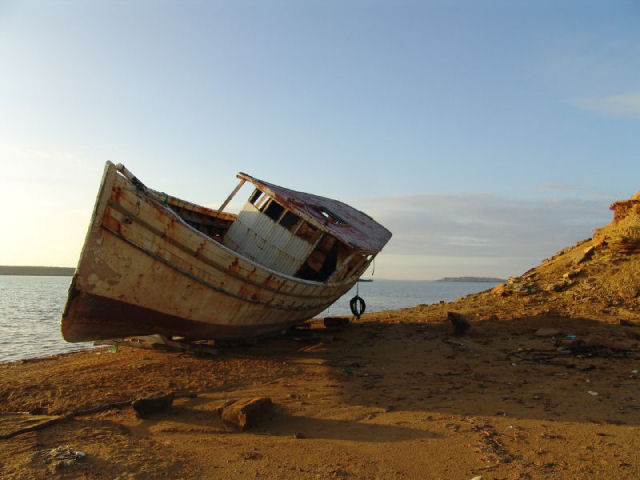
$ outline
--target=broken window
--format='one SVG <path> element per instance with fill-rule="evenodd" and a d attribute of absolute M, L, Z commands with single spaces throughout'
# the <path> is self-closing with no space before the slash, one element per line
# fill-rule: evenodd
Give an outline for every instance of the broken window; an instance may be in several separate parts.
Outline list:
<path fill-rule="evenodd" d="M 317 207 L 316 209 L 324 218 L 332 223 L 340 225 L 345 225 L 348 223 L 347 222 L 337 215 L 329 210 L 325 207 Z"/>
<path fill-rule="evenodd" d="M 298 216 L 289 211 L 286 211 L 286 212 L 282 217 L 279 223 L 285 228 L 286 228 L 291 231 L 297 224 L 300 219 Z"/>
<path fill-rule="evenodd" d="M 314 244 L 320 237 L 321 233 L 318 229 L 306 222 L 302 222 L 302 223 L 296 232 L 296 235 L 309 243 Z"/>
<path fill-rule="evenodd" d="M 258 189 L 255 189 L 251 196 L 250 195 L 249 201 L 250 203 L 255 205 L 257 200 L 259 199 L 263 192 Z"/>
<path fill-rule="evenodd" d="M 302 266 L 297 273 L 296 276 L 303 279 L 317 281 L 324 281 L 336 270 L 339 244 L 333 237 L 324 236 Z"/>
<path fill-rule="evenodd" d="M 268 205 L 264 208 L 263 213 L 272 219 L 277 222 L 284 210 L 284 207 L 279 204 L 275 201 L 271 200 Z"/>

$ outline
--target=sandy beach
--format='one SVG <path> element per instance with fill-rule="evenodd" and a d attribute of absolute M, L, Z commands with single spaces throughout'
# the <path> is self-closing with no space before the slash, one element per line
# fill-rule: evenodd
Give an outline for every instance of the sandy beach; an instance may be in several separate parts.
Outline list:
<path fill-rule="evenodd" d="M 209 356 L 122 347 L 115 352 L 104 349 L 0 365 L 0 400 L 3 412 L 29 412 L 34 415 L 61 415 L 139 398 L 154 392 L 179 392 L 171 408 L 147 419 L 138 418 L 128 405 L 66 419 L 46 427 L 0 440 L 0 474 L 1 478 L 83 478 L 110 479 L 183 478 L 307 478 L 508 479 L 571 478 L 640 478 L 640 446 L 640 316 L 639 287 L 640 259 L 632 241 L 621 235 L 635 209 L 595 233 L 593 238 L 559 252 L 534 269 L 495 288 L 451 302 L 367 315 L 338 330 L 327 329 L 316 319 L 299 331 L 250 344 L 221 347 L 217 355 Z M 257 426 L 241 433 L 227 430 L 216 412 L 223 401 L 269 396 L 275 407 Z M 49 460 L 41 453 L 63 445 L 87 455 L 68 465 Z M 455 336 L 447 312 L 458 312 L 472 324 L 468 332 Z"/>

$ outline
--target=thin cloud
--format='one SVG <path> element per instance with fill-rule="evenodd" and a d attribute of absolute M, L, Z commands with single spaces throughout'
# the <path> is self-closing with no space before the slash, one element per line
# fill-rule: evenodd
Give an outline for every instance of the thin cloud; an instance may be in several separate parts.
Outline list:
<path fill-rule="evenodd" d="M 401 255 L 420 255 L 457 257 L 514 258 L 546 258 L 561 248 L 591 236 L 593 229 L 602 226 L 611 219 L 606 202 L 571 198 L 558 200 L 517 200 L 482 194 L 461 194 L 457 195 L 422 195 L 371 199 L 365 209 L 377 220 L 390 229 L 394 235 L 385 252 Z"/>
<path fill-rule="evenodd" d="M 538 189 L 542 191 L 549 192 L 577 192 L 582 191 L 586 188 L 577 185 L 564 183 L 543 183 L 538 185 Z"/>
<path fill-rule="evenodd" d="M 633 117 L 640 117 L 640 92 L 632 92 L 630 93 L 591 98 L 581 98 L 572 100 L 571 103 L 577 107 L 592 111 L 609 115 Z"/>

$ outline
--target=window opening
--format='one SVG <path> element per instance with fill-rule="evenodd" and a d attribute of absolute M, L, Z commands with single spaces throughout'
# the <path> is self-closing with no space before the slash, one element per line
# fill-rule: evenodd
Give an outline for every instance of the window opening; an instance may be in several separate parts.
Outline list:
<path fill-rule="evenodd" d="M 324 207 L 317 207 L 317 211 L 327 220 L 335 224 L 344 225 L 348 223 L 340 217 Z"/>
<path fill-rule="evenodd" d="M 279 224 L 291 231 L 295 227 L 299 220 L 300 220 L 298 216 L 287 210 L 280 220 Z"/>
<path fill-rule="evenodd" d="M 335 271 L 337 264 L 339 242 L 336 242 L 334 238 L 326 235 L 319 243 L 296 274 L 297 277 L 308 280 L 319 281 L 324 281 Z"/>
<path fill-rule="evenodd" d="M 261 197 L 262 193 L 263 192 L 258 189 L 255 189 L 251 196 L 250 195 L 249 202 L 254 205 L 255 205 L 257 200 Z"/>
<path fill-rule="evenodd" d="M 284 210 L 284 207 L 277 203 L 276 201 L 272 200 L 264 210 L 263 213 L 272 219 L 277 222 Z"/>
<path fill-rule="evenodd" d="M 296 232 L 295 235 L 301 238 L 309 243 L 313 244 L 320 238 L 321 232 L 316 228 L 312 225 L 306 222 L 302 222 L 300 226 Z"/>

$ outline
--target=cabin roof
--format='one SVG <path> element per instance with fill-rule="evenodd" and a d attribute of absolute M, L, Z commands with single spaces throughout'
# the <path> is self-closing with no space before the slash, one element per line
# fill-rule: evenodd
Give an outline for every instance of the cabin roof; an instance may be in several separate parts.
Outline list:
<path fill-rule="evenodd" d="M 282 205 L 322 231 L 329 233 L 342 242 L 366 253 L 376 253 L 381 250 L 391 237 L 391 232 L 364 213 L 340 201 L 312 194 L 292 190 L 257 179 L 247 174 L 240 172 L 237 177 L 250 182 L 255 186 L 277 200 Z"/>

